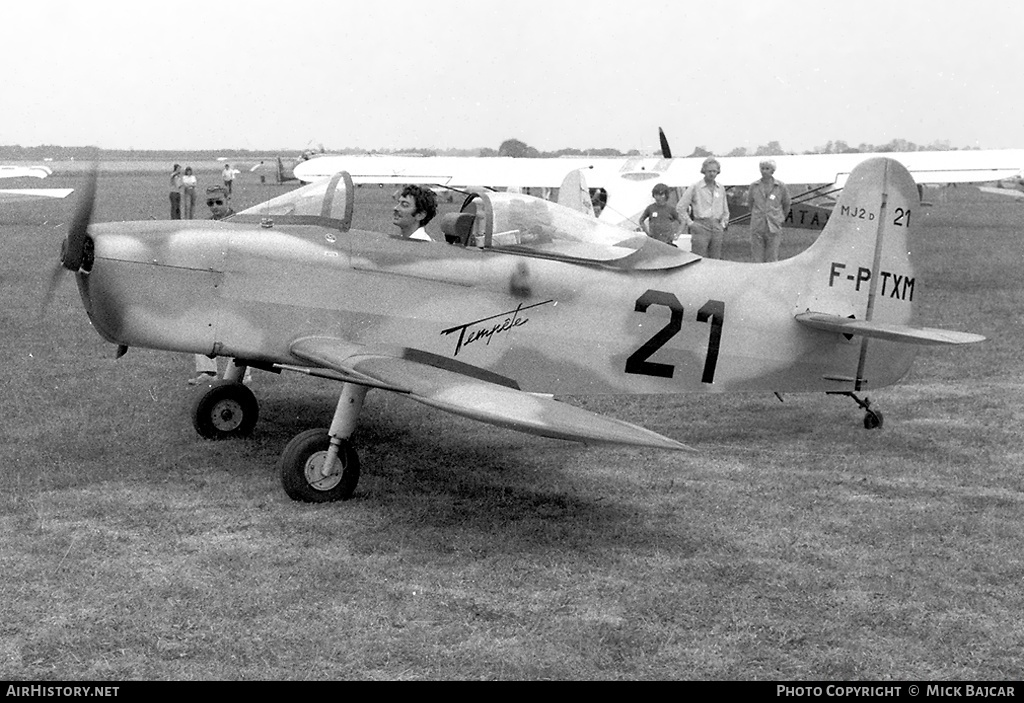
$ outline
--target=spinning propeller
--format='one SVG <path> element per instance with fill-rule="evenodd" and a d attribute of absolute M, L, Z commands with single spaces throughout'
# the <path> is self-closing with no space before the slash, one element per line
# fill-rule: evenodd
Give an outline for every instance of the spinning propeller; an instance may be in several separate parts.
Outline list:
<path fill-rule="evenodd" d="M 80 271 L 93 244 L 88 236 L 88 228 L 94 208 L 98 173 L 98 162 L 94 162 L 83 187 L 80 191 L 77 206 L 66 237 L 62 242 L 59 266 L 55 266 L 51 276 L 50 283 L 44 299 L 43 307 L 44 311 L 48 306 L 61 280 L 62 268 L 72 272 Z"/>

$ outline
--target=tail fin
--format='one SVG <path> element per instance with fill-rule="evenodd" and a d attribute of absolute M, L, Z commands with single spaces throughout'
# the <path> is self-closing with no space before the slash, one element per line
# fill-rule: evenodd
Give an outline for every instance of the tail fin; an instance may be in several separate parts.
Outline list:
<path fill-rule="evenodd" d="M 914 344 L 942 344 L 981 341 L 980 336 L 910 327 L 915 297 L 920 293 L 912 259 L 913 241 L 911 234 L 919 218 L 919 194 L 913 178 L 902 164 L 890 158 L 872 158 L 857 166 L 849 176 L 831 217 L 814 245 L 791 261 L 803 269 L 807 287 L 800 293 L 794 313 L 798 322 L 814 328 L 861 338 L 860 360 L 855 381 L 856 390 L 868 385 L 875 387 L 894 382 L 908 371 L 915 352 Z"/>
<path fill-rule="evenodd" d="M 558 193 L 558 204 L 573 210 L 585 213 L 594 216 L 594 210 L 586 180 L 582 171 L 577 169 L 569 172 L 563 180 Z"/>
<path fill-rule="evenodd" d="M 278 183 L 284 183 L 292 180 L 296 180 L 293 167 L 286 167 L 283 162 L 282 158 L 278 155 L 277 160 L 277 169 Z"/>
<path fill-rule="evenodd" d="M 813 269 L 809 285 L 801 299 L 800 306 L 810 310 L 856 316 L 860 320 L 875 320 L 903 324 L 910 321 L 916 281 L 912 260 L 911 226 L 915 226 L 919 201 L 916 185 L 908 171 L 897 161 L 886 158 L 873 158 L 857 166 L 850 175 L 828 222 L 814 244 L 798 258 Z"/>

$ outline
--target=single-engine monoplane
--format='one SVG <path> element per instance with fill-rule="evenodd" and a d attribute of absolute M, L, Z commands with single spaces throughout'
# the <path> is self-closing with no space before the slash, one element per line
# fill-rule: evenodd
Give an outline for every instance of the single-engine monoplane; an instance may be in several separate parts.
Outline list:
<path fill-rule="evenodd" d="M 883 418 L 862 393 L 895 383 L 909 370 L 918 345 L 980 342 L 979 335 L 914 326 L 913 303 L 928 291 L 913 267 L 913 234 L 918 229 L 918 190 L 908 170 L 894 159 L 873 158 L 852 169 L 830 221 L 814 244 L 794 258 L 763 264 L 708 260 L 543 199 L 505 191 L 479 194 L 441 222 L 446 242 L 409 241 L 351 227 L 355 199 L 352 178 L 344 172 L 300 188 L 221 221 L 125 222 L 89 224 L 95 181 L 90 181 L 63 245 L 60 265 L 74 274 L 85 309 L 96 331 L 123 351 L 137 347 L 232 358 L 226 375 L 200 391 L 191 418 L 199 434 L 212 439 L 252 434 L 260 407 L 251 389 L 241 382 L 245 367 L 312 375 L 341 385 L 331 427 L 307 430 L 290 441 L 279 460 L 283 486 L 293 499 L 316 502 L 350 498 L 361 468 L 351 438 L 364 398 L 373 389 L 404 395 L 429 406 L 513 430 L 568 440 L 687 450 L 682 441 L 556 400 L 552 394 L 671 394 L 691 392 L 818 392 L 850 395 L 865 411 L 865 427 L 879 427 Z"/>

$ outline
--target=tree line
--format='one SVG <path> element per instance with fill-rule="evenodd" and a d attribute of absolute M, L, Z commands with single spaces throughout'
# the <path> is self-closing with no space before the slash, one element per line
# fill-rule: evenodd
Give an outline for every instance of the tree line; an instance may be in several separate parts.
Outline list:
<path fill-rule="evenodd" d="M 635 149 L 624 152 L 611 148 L 592 148 L 586 149 L 568 148 L 546 152 L 530 146 L 519 139 L 511 138 L 502 142 L 498 148 L 458 149 L 411 148 L 407 149 L 371 150 L 350 147 L 325 150 L 337 154 L 398 154 L 424 156 L 499 156 L 521 158 L 599 157 L 628 157 L 643 156 L 640 151 Z M 271 149 L 261 150 L 224 148 L 219 150 L 129 150 L 103 149 L 101 157 L 108 160 L 211 160 L 226 154 L 242 158 L 279 154 L 283 156 L 295 156 L 302 149 Z M 927 145 L 920 145 L 905 139 L 894 139 L 882 145 L 862 143 L 855 147 L 842 140 L 830 140 L 825 145 L 799 153 L 810 154 L 874 153 L 958 150 L 947 140 L 939 140 Z M 0 160 L 35 161 L 50 159 L 57 161 L 84 160 L 95 159 L 98 150 L 94 147 L 82 147 L 51 145 L 28 146 L 14 145 L 0 145 Z M 773 156 L 797 153 L 783 148 L 779 141 L 770 141 L 753 149 L 738 147 L 724 153 L 718 153 L 698 145 L 688 157 L 723 156 Z M 963 150 L 978 149 L 966 146 Z"/>
<path fill-rule="evenodd" d="M 908 140 L 899 138 L 880 145 L 862 143 L 855 147 L 842 140 L 829 141 L 825 145 L 800 153 L 807 154 L 878 153 L 924 151 L 943 151 L 956 150 L 948 140 L 940 140 L 927 145 L 919 145 Z M 624 157 L 641 155 L 638 150 L 632 150 L 624 153 L 614 149 L 564 149 L 552 152 L 542 152 L 516 139 L 508 139 L 499 146 L 498 150 L 482 149 L 479 156 L 506 156 L 524 158 L 555 158 L 565 156 L 597 156 Z M 775 156 L 797 153 L 783 148 L 779 141 L 771 141 L 752 150 L 745 147 L 737 147 L 725 153 L 716 153 L 702 146 L 698 146 L 687 156 L 692 157 L 723 156 L 731 157 L 746 156 Z"/>

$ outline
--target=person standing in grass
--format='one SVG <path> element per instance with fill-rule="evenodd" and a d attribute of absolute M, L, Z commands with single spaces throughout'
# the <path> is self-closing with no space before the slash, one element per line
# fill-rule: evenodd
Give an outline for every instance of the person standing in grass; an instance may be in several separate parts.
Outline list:
<path fill-rule="evenodd" d="M 181 219 L 181 198 L 183 186 L 181 168 L 179 164 L 174 164 L 170 178 L 170 195 L 171 219 L 176 220 Z"/>
<path fill-rule="evenodd" d="M 782 225 L 790 209 L 790 196 L 785 185 L 774 178 L 776 163 L 771 159 L 764 159 L 760 163 L 761 178 L 749 187 L 751 218 L 749 227 L 751 242 L 752 262 L 777 261 L 782 235 Z"/>
<path fill-rule="evenodd" d="M 231 165 L 226 163 L 222 172 L 222 178 L 229 198 L 232 194 L 233 188 L 233 182 L 235 175 L 235 171 L 229 166 Z"/>
<path fill-rule="evenodd" d="M 704 160 L 701 168 L 704 178 L 686 189 L 677 206 L 677 211 L 686 224 L 688 232 L 692 235 L 692 252 L 708 258 L 721 259 L 724 235 L 730 216 L 725 188 L 716 181 L 721 168 L 717 159 L 709 157 Z"/>
<path fill-rule="evenodd" d="M 184 174 L 182 177 L 183 190 L 182 195 L 182 219 L 193 219 L 196 199 L 197 178 L 193 173 L 191 166 L 185 168 Z"/>
<path fill-rule="evenodd" d="M 668 205 L 669 191 L 668 186 L 662 183 L 657 183 L 651 191 L 655 201 L 647 206 L 639 219 L 640 226 L 646 234 L 652 238 L 674 246 L 673 242 L 678 236 L 681 219 L 675 208 Z"/>

